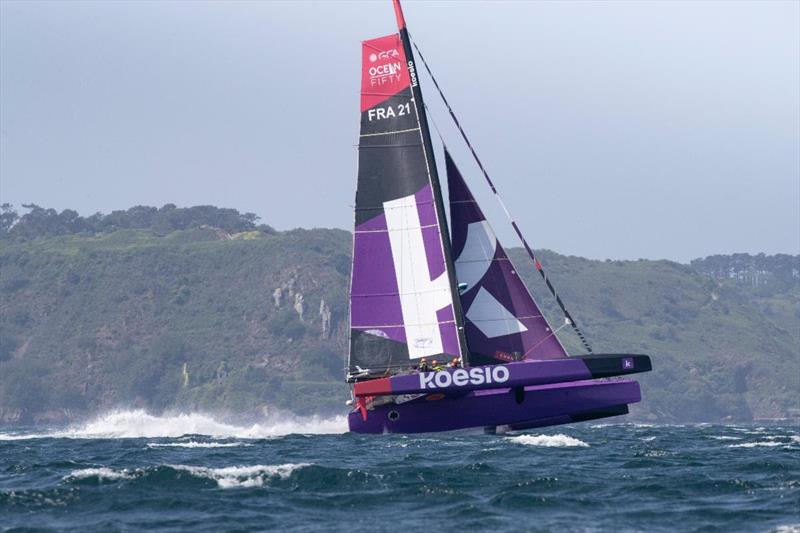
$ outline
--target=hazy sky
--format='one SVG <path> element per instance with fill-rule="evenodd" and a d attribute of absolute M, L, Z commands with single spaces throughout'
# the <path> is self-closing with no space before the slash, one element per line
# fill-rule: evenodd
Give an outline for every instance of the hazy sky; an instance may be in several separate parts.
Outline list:
<path fill-rule="evenodd" d="M 405 4 L 407 22 L 510 208 L 534 247 L 596 258 L 668 258 L 682 261 L 714 253 L 747 252 L 800 253 L 800 2 L 410 2 Z M 47 2 L 0 2 L 0 196 L 3 202 L 28 203 L 91 214 L 140 204 L 217 205 L 255 212 L 274 227 L 351 227 L 357 160 L 360 41 L 396 31 L 390 1 L 374 2 Z M 421 84 L 432 111 L 471 186 L 484 204 L 493 201 L 444 113 L 427 77 Z M 517 245 L 493 203 L 486 210 L 505 245 Z"/>

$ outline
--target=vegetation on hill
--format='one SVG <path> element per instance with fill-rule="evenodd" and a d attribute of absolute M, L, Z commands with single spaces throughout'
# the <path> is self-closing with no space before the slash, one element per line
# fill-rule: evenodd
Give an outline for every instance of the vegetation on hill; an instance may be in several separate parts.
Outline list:
<path fill-rule="evenodd" d="M 2 207 L 0 242 L 0 419 L 8 421 L 61 421 L 116 407 L 195 410 L 253 415 L 276 409 L 302 414 L 344 411 L 348 392 L 342 380 L 348 328 L 347 300 L 351 237 L 346 231 L 321 229 L 278 232 L 257 223 L 256 216 L 208 206 L 183 209 L 169 205 L 159 208 L 142 207 L 84 218 L 68 210 L 61 213 L 33 206 L 21 217 L 9 206 Z M 540 256 L 576 319 L 585 330 L 596 352 L 635 352 L 652 354 L 655 370 L 641 378 L 645 400 L 634 409 L 636 418 L 664 421 L 715 421 L 788 416 L 797 405 L 800 364 L 800 279 L 797 256 L 715 256 L 684 265 L 666 261 L 593 261 L 544 251 Z M 519 249 L 510 253 L 554 325 L 563 320 L 532 267 Z M 560 333 L 575 354 L 581 351 L 566 327 Z"/>
<path fill-rule="evenodd" d="M 780 321 L 765 316 L 761 304 L 735 280 L 713 277 L 694 267 L 667 261 L 594 261 L 544 252 L 541 257 L 568 306 L 592 343 L 595 352 L 634 352 L 651 354 L 655 370 L 640 377 L 646 401 L 632 409 L 639 415 L 663 421 L 712 421 L 786 417 L 800 403 L 800 345 L 797 341 L 800 324 L 800 276 L 795 272 L 794 284 L 772 293 L 775 307 L 786 311 Z M 562 321 L 553 302 L 519 249 L 511 256 L 554 324 Z M 574 353 L 580 351 L 577 340 L 566 327 L 562 336 Z M 799 257 L 788 257 L 797 266 Z"/>
<path fill-rule="evenodd" d="M 264 233 L 274 233 L 273 229 L 265 225 L 257 225 L 259 217 L 252 213 L 240 213 L 234 209 L 209 206 L 195 206 L 187 208 L 179 208 L 172 204 L 167 204 L 159 208 L 147 206 L 135 206 L 126 210 L 114 211 L 106 215 L 99 213 L 86 217 L 80 216 L 76 211 L 68 209 L 59 212 L 51 208 L 43 208 L 35 204 L 22 204 L 27 213 L 20 215 L 12 205 L 5 203 L 0 206 L 0 239 L 19 242 L 44 237 L 67 235 L 78 235 L 89 236 L 121 230 L 138 229 L 151 231 L 158 235 L 165 235 L 173 231 L 210 227 L 229 233 L 234 233 L 258 230 Z"/>

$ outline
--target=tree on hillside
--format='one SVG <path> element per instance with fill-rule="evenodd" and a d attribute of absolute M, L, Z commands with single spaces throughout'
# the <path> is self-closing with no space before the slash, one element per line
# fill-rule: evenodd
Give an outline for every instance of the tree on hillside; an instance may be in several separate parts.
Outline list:
<path fill-rule="evenodd" d="M 12 205 L 8 203 L 0 204 L 0 238 L 5 237 L 10 231 L 19 218 L 18 214 L 14 209 Z"/>
<path fill-rule="evenodd" d="M 9 203 L 0 206 L 0 238 L 9 238 L 20 241 L 26 241 L 41 237 L 77 234 L 93 235 L 128 229 L 150 230 L 159 234 L 167 234 L 174 231 L 194 229 L 206 226 L 220 229 L 228 233 L 235 233 L 247 231 L 260 231 L 264 233 L 275 233 L 271 227 L 264 225 L 258 225 L 259 217 L 252 213 L 243 213 L 231 208 L 220 208 L 209 205 L 196 206 L 185 208 L 178 207 L 174 204 L 166 204 L 160 208 L 139 205 L 126 210 L 116 210 L 106 215 L 96 213 L 88 217 L 81 217 L 75 210 L 67 209 L 60 212 L 31 203 L 22 205 L 28 212 L 20 216 Z"/>

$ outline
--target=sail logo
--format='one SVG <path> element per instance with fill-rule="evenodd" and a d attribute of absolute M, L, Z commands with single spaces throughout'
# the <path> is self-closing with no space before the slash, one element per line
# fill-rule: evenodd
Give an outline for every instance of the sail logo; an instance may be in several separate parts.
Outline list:
<path fill-rule="evenodd" d="M 402 63 L 398 62 L 393 62 L 369 67 L 368 71 L 370 78 L 370 85 L 374 87 L 399 82 L 401 78 L 402 68 Z"/>
<path fill-rule="evenodd" d="M 412 60 L 408 60 L 408 67 L 411 80 L 411 86 L 412 88 L 417 86 L 417 78 L 414 64 Z"/>
<path fill-rule="evenodd" d="M 426 349 L 430 348 L 433 344 L 433 339 L 429 337 L 420 337 L 422 338 L 417 338 L 413 340 L 413 347 L 420 349 Z"/>
<path fill-rule="evenodd" d="M 370 54 L 369 58 L 370 62 L 374 63 L 380 60 L 384 60 L 399 59 L 400 55 L 397 49 L 389 49 L 391 50 L 382 51 L 378 53 L 374 53 Z"/>
<path fill-rule="evenodd" d="M 474 367 L 467 370 L 462 368 L 456 370 L 452 372 L 444 371 L 423 373 L 419 374 L 420 384 L 420 389 L 429 389 L 446 388 L 451 386 L 462 387 L 468 385 L 500 384 L 508 381 L 510 373 L 507 367 L 500 365 L 490 366 Z"/>

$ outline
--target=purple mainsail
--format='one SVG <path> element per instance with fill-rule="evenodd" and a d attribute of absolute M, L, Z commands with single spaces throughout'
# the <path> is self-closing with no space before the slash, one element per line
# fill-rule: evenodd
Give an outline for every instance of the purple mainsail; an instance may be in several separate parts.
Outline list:
<path fill-rule="evenodd" d="M 376 376 L 398 368 L 407 368 L 423 357 L 461 356 L 463 351 L 458 332 L 459 310 L 454 288 L 455 276 L 448 267 L 449 239 L 444 231 L 441 195 L 432 160 L 423 113 L 419 111 L 421 96 L 415 78 L 410 77 L 406 50 L 399 34 L 394 34 L 364 42 L 362 51 L 361 127 L 351 290 L 351 337 L 348 372 L 350 376 Z"/>
<path fill-rule="evenodd" d="M 445 155 L 448 179 L 453 253 L 457 277 L 462 290 L 461 301 L 465 319 L 466 338 L 470 349 L 470 361 L 473 365 L 512 361 L 518 359 L 554 359 L 568 357 L 565 350 L 517 273 L 450 156 L 446 150 Z"/>

